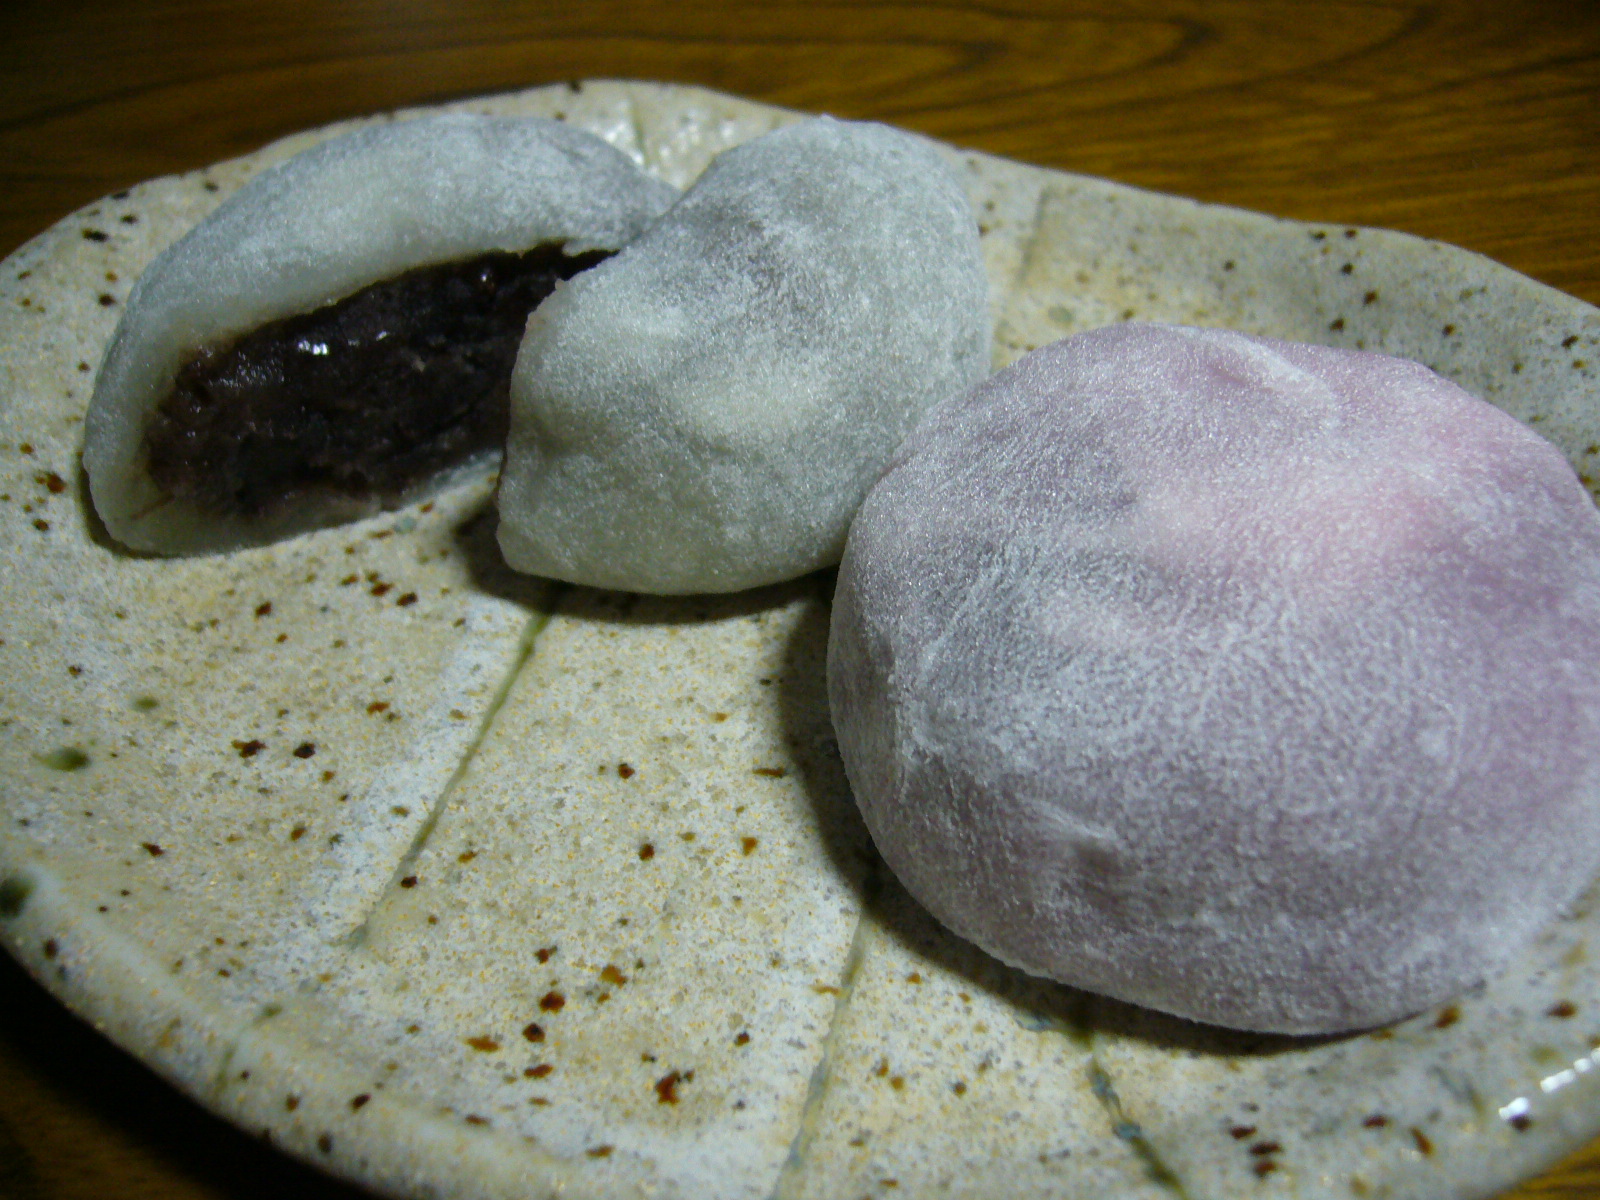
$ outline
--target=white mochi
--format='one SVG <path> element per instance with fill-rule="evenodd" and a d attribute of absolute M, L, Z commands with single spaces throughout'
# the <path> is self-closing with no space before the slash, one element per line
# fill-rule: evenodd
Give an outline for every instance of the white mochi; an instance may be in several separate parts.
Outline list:
<path fill-rule="evenodd" d="M 517 252 L 561 242 L 569 253 L 621 247 L 672 202 L 677 191 L 645 175 L 627 156 L 594 136 L 549 120 L 444 114 L 368 127 L 316 146 L 254 178 L 148 266 L 133 289 L 101 369 L 87 418 L 84 460 L 96 509 L 111 534 L 131 548 L 169 553 L 215 550 L 256 543 L 374 510 L 376 501 L 323 495 L 259 518 L 220 516 L 165 497 L 148 476 L 141 442 L 152 412 L 170 389 L 177 369 L 200 347 L 220 347 L 267 322 L 318 308 L 413 268 L 455 261 L 495 251 Z"/>
<path fill-rule="evenodd" d="M 951 928 L 1012 965 L 1083 988 L 1209 1023 L 1302 1035 L 1371 1026 L 1415 1012 L 1494 972 L 1585 886 L 1600 864 L 1600 515 L 1558 451 L 1505 415 L 1413 362 L 1214 331 L 1131 325 L 1086 334 L 1035 352 L 962 399 L 939 407 L 910 437 L 857 515 L 838 579 L 829 662 L 830 703 L 850 781 L 878 847 L 906 887 Z"/>
<path fill-rule="evenodd" d="M 986 372 L 990 325 L 976 224 L 960 181 L 929 142 L 886 127 L 820 119 L 793 125 L 722 154 L 663 219 L 617 256 L 559 288 L 534 315 L 513 376 L 511 430 L 499 496 L 501 550 L 517 569 L 586 584 L 653 593 L 725 592 L 790 578 L 838 561 L 851 515 L 895 447 L 929 405 L 963 391 Z"/>

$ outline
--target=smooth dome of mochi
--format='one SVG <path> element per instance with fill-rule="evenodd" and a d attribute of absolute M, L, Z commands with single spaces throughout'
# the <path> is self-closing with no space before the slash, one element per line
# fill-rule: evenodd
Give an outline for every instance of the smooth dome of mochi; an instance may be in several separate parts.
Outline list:
<path fill-rule="evenodd" d="M 166 496 L 150 477 L 142 439 L 147 425 L 183 363 L 199 349 L 222 347 L 269 321 L 313 310 L 415 268 L 461 260 L 494 251 L 521 252 L 552 243 L 572 252 L 619 249 L 672 203 L 677 190 L 646 175 L 628 156 L 594 135 L 553 120 L 444 113 L 370 125 L 318 144 L 257 175 L 151 262 L 133 287 L 99 373 L 86 419 L 84 460 L 96 509 L 111 534 L 130 548 L 165 553 L 215 551 L 256 544 L 375 511 L 376 502 L 317 495 L 269 516 L 253 518 L 206 512 Z"/>
<path fill-rule="evenodd" d="M 928 416 L 903 446 L 855 519 L 837 585 L 829 657 L 829 696 L 844 763 L 864 817 L 883 856 L 909 890 L 946 925 L 1012 965 L 1093 991 L 1219 1026 L 1302 1034 L 1370 1027 L 1413 1013 L 1491 974 L 1585 887 L 1600 861 L 1600 515 L 1559 452 L 1515 421 L 1417 364 L 1382 356 L 1178 327 L 1125 325 L 1049 345 Z"/>
<path fill-rule="evenodd" d="M 959 179 L 929 142 L 887 127 L 822 119 L 792 125 L 721 154 L 669 212 L 623 252 L 557 290 L 534 315 L 513 376 L 511 428 L 499 497 L 501 546 L 509 563 L 521 570 L 590 585 L 664 594 L 731 591 L 793 577 L 838 561 L 855 507 L 900 441 L 930 405 L 960 393 L 987 373 L 990 325 L 977 226 Z"/>

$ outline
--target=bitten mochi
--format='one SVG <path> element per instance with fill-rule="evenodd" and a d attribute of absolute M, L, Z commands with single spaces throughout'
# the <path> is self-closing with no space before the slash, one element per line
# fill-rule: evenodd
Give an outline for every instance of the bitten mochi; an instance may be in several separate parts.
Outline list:
<path fill-rule="evenodd" d="M 907 888 L 953 930 L 1023 970 L 1205 1023 L 1302 1035 L 1374 1026 L 1420 1010 L 1495 971 L 1584 887 L 1600 864 L 1600 515 L 1558 451 L 1502 413 L 1411 361 L 1209 330 L 1130 325 L 1090 333 L 1035 351 L 966 396 L 936 409 L 907 440 L 855 519 L 839 576 L 829 658 L 829 699 L 848 775 L 877 846 Z"/>
<path fill-rule="evenodd" d="M 790 578 L 838 561 L 851 515 L 895 447 L 929 405 L 964 391 L 988 370 L 988 288 L 975 221 L 960 180 L 930 143 L 887 127 L 820 118 L 792 125 L 721 154 L 666 215 L 620 254 L 558 289 L 533 317 L 513 376 L 510 436 L 500 488 L 500 544 L 508 562 L 521 570 L 590 585 L 664 594 L 730 591 Z"/>
<path fill-rule="evenodd" d="M 451 430 L 413 430 L 434 422 L 430 396 L 397 418 L 387 405 L 419 379 L 447 398 L 464 379 L 498 394 L 498 432 L 490 416 L 486 452 L 499 450 L 510 370 L 530 306 L 560 277 L 625 244 L 672 203 L 676 190 L 645 175 L 627 156 L 594 136 L 550 120 L 438 114 L 370 126 L 315 146 L 254 178 L 148 266 L 133 288 L 99 374 L 87 418 L 84 459 L 96 508 L 111 535 L 131 548 L 167 553 L 227 550 L 372 512 L 429 485 L 430 454 L 414 453 L 413 439 L 436 435 L 443 443 L 435 458 L 461 462 Z M 230 497 L 231 482 L 183 493 L 153 477 L 153 466 L 194 450 L 188 470 L 277 471 L 271 494 Z M 282 373 L 299 376 L 246 420 L 237 444 L 218 445 L 214 420 L 220 407 L 254 396 Z M 390 495 L 340 477 L 339 456 L 358 445 L 378 458 L 420 459 L 420 474 L 380 467 L 370 473 L 393 486 Z M 249 344 L 250 337 L 267 340 L 216 378 L 191 382 L 197 366 Z M 324 451 L 330 469 L 297 479 L 295 464 L 271 462 Z M 533 287 L 514 256 L 526 256 L 555 274 Z M 362 356 L 339 379 L 316 376 L 343 353 Z M 152 425 L 177 409 L 164 444 L 153 445 Z M 402 445 L 360 446 L 363 426 Z M 307 314 L 322 323 L 313 333 L 293 323 Z M 309 380 L 326 394 L 296 393 Z M 176 407 L 170 399 L 179 385 L 189 389 Z M 401 333 L 419 307 L 428 312 Z M 505 328 L 485 334 L 491 316 Z M 371 393 L 353 402 L 350 389 Z"/>

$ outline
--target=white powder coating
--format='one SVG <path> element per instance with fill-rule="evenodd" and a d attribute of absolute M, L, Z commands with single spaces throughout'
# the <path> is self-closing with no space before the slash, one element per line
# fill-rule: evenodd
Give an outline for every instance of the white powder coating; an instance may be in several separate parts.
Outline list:
<path fill-rule="evenodd" d="M 964 390 L 986 373 L 990 329 L 986 279 L 975 221 L 960 181 L 929 143 L 891 128 L 823 119 L 798 123 L 722 154 L 664 218 L 617 256 L 558 289 L 533 317 L 513 377 L 511 431 L 500 491 L 501 549 L 517 569 L 591 585 L 665 594 L 730 591 L 790 578 L 838 561 L 850 517 L 895 447 L 929 406 Z"/>
<path fill-rule="evenodd" d="M 498 251 L 518 252 L 549 243 L 565 243 L 568 253 L 621 247 L 671 204 L 677 191 L 645 175 L 628 157 L 598 138 L 551 120 L 448 114 L 372 126 L 320 144 L 257 176 L 151 264 L 135 285 L 99 375 L 86 422 L 85 461 L 96 509 L 112 535 L 132 548 L 168 553 L 215 550 L 256 543 L 371 511 L 377 502 L 330 496 L 257 519 L 222 517 L 166 500 L 147 476 L 141 440 L 151 413 L 170 388 L 177 369 L 200 347 L 222 346 L 266 322 L 315 309 L 411 269 Z"/>
<path fill-rule="evenodd" d="M 1586 885 L 1600 856 L 1600 516 L 1562 457 L 1538 436 L 1419 365 L 1397 359 L 1202 330 L 1131 325 L 1085 334 L 1035 352 L 960 400 L 938 407 L 908 440 L 855 519 L 836 594 L 829 665 L 830 704 L 849 776 L 873 838 L 900 879 L 943 922 L 997 956 L 1028 971 L 1196 1020 L 1257 1030 L 1314 1034 L 1370 1026 L 1409 1014 L 1490 974 Z"/>

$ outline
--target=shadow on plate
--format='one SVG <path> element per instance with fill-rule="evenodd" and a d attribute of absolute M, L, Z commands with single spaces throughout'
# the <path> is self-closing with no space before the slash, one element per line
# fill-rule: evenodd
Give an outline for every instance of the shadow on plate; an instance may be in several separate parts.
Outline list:
<path fill-rule="evenodd" d="M 136 1195 L 190 1195 L 245 1200 L 274 1200 L 290 1196 L 306 1200 L 359 1200 L 369 1193 L 312 1170 L 210 1114 L 68 1012 L 4 953 L 0 953 L 0 1134 L 0 1195 L 19 1200 L 85 1200 Z"/>

